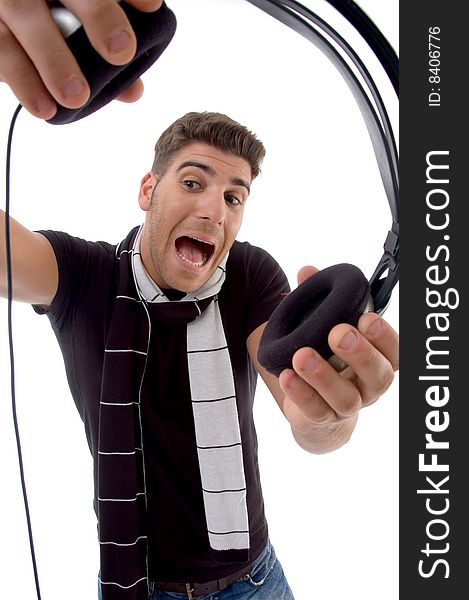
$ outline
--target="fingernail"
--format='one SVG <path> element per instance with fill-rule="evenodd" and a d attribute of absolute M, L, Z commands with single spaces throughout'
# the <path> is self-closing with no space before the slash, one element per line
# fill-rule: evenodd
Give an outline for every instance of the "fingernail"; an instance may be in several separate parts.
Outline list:
<path fill-rule="evenodd" d="M 342 338 L 339 344 L 339 347 L 344 350 L 351 350 L 357 342 L 357 338 L 356 334 L 353 330 L 349 330 Z"/>
<path fill-rule="evenodd" d="M 382 327 L 382 322 L 380 318 L 376 318 L 371 324 L 368 328 L 367 333 L 369 335 L 374 336 L 378 335 L 381 331 Z"/>
<path fill-rule="evenodd" d="M 131 39 L 129 33 L 125 30 L 120 29 L 114 31 L 110 36 L 108 40 L 108 47 L 111 54 L 116 54 L 122 51 L 130 45 Z"/>
<path fill-rule="evenodd" d="M 312 355 L 308 357 L 303 366 L 303 369 L 308 372 L 311 373 L 315 372 L 317 369 L 319 364 L 317 358 L 313 355 Z"/>
<path fill-rule="evenodd" d="M 73 98 L 80 95 L 84 91 L 85 85 L 83 81 L 79 78 L 75 76 L 72 76 L 63 87 L 63 93 L 65 97 L 69 98 Z"/>

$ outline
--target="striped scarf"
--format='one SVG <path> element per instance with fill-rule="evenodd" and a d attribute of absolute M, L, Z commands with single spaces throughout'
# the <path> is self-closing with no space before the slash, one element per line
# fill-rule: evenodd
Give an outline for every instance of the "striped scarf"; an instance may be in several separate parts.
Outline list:
<path fill-rule="evenodd" d="M 142 600 L 148 598 L 148 561 L 146 526 L 146 489 L 142 424 L 141 393 L 149 352 L 151 325 L 148 304 L 163 319 L 187 323 L 187 361 L 198 456 L 209 543 L 223 561 L 223 550 L 244 550 L 248 559 L 249 533 L 245 479 L 240 431 L 233 374 L 217 298 L 224 281 L 227 255 L 208 282 L 196 292 L 187 294 L 179 301 L 170 301 L 147 274 L 140 257 L 141 227 L 137 232 L 133 230 L 117 249 L 119 264 L 119 280 L 118 291 L 106 343 L 100 411 L 97 486 L 98 519 L 101 562 L 100 583 L 104 600 Z"/>

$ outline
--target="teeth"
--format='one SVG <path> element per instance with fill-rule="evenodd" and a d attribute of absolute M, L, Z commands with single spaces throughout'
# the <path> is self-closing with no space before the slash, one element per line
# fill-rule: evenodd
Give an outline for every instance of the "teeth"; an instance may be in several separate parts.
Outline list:
<path fill-rule="evenodd" d="M 192 261 L 186 257 L 181 253 L 178 251 L 177 253 L 180 258 L 192 266 L 201 267 L 204 265 L 207 259 L 207 255 L 204 255 L 204 257 L 202 261 Z"/>
<path fill-rule="evenodd" d="M 191 239 L 197 240 L 195 241 L 201 242 L 208 245 L 212 246 L 214 245 L 210 242 L 208 242 L 205 240 L 200 239 L 193 236 L 189 236 L 191 237 Z"/>

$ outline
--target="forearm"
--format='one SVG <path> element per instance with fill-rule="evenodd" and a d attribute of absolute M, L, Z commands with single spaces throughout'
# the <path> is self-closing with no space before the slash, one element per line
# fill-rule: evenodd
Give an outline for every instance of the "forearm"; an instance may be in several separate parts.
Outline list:
<path fill-rule="evenodd" d="M 4 211 L 0 209 L 0 297 L 7 297 L 7 279 L 6 256 L 6 248 L 5 219 L 6 219 Z"/>
<path fill-rule="evenodd" d="M 58 278 L 58 270 L 54 252 L 49 242 L 43 235 L 30 231 L 12 218 L 10 218 L 10 237 L 13 297 L 14 300 L 35 304 L 49 304 L 54 296 L 57 288 Z M 0 209 L 0 297 L 7 297 L 6 245 L 5 240 L 5 213 Z"/>
<path fill-rule="evenodd" d="M 336 450 L 348 442 L 355 428 L 358 418 L 358 414 L 351 418 L 323 425 L 319 425 L 307 432 L 301 432 L 292 428 L 292 433 L 295 440 L 301 448 L 310 453 L 317 454 L 324 454 Z"/>

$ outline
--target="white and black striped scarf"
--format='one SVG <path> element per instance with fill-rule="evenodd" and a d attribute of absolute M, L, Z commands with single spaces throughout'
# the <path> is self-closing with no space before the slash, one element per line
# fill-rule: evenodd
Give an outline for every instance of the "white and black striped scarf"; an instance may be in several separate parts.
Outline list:
<path fill-rule="evenodd" d="M 209 543 L 223 561 L 223 551 L 234 550 L 245 551 L 248 559 L 249 530 L 243 457 L 233 372 L 219 308 L 217 295 L 225 279 L 226 256 L 209 281 L 196 292 L 187 294 L 179 301 L 170 301 L 146 273 L 139 253 L 141 229 L 135 237 L 135 229 L 117 249 L 120 262 L 118 291 L 106 344 L 100 412 L 97 487 L 98 518 L 101 561 L 100 583 L 104 600 L 142 600 L 148 598 L 148 568 L 146 520 L 146 491 L 141 403 L 141 390 L 147 364 L 151 332 L 151 323 L 148 304 L 164 319 L 187 322 L 187 361 L 199 463 Z"/>

